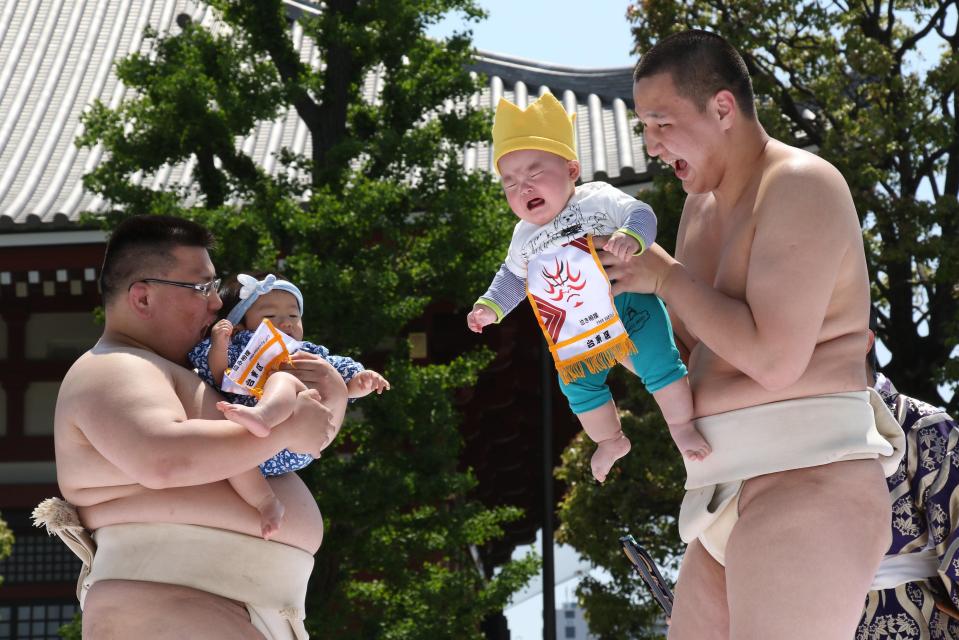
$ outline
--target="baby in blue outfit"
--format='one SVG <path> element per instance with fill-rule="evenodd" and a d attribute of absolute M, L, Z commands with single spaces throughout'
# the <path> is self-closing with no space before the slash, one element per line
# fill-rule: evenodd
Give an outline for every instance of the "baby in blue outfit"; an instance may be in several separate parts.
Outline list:
<path fill-rule="evenodd" d="M 302 322 L 303 298 L 300 289 L 290 282 L 270 274 L 246 275 L 241 273 L 234 281 L 226 283 L 221 291 L 221 297 L 229 313 L 212 328 L 210 337 L 203 340 L 189 352 L 188 359 L 202 379 L 219 391 L 226 369 L 232 366 L 263 319 L 269 319 L 275 327 L 298 341 L 302 341 L 304 330 Z M 255 435 L 263 436 L 292 414 L 296 395 L 306 387 L 293 375 L 280 371 L 272 374 L 264 384 L 262 398 L 222 392 L 228 400 L 217 404 L 226 418 L 244 426 Z M 313 460 L 311 455 L 283 450 L 256 468 L 228 480 L 241 497 L 260 512 L 262 536 L 268 539 L 278 530 L 285 509 L 264 477 L 280 475 L 303 468 Z M 320 356 L 334 367 L 345 381 L 349 400 L 390 389 L 388 381 L 379 373 L 366 369 L 358 362 L 348 357 L 329 354 L 328 348 L 304 341 L 299 350 Z"/>

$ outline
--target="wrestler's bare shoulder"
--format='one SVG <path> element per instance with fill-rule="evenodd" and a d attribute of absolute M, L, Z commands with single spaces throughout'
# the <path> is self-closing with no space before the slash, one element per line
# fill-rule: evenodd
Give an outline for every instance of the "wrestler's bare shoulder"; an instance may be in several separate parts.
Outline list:
<path fill-rule="evenodd" d="M 157 406 L 163 407 L 164 414 L 173 419 L 182 419 L 199 415 L 205 403 L 212 406 L 215 399 L 206 400 L 205 396 L 213 393 L 196 375 L 150 351 L 134 347 L 116 345 L 102 340 L 73 364 L 62 382 L 55 411 L 54 430 L 58 482 L 63 496 L 77 506 L 82 507 L 122 498 L 144 490 L 144 486 L 103 452 L 105 444 L 115 441 L 118 428 L 127 433 L 134 428 L 130 416 Z"/>
<path fill-rule="evenodd" d="M 95 346 L 85 353 L 73 364 L 68 372 L 65 382 L 74 377 L 89 377 L 95 373 L 98 379 L 94 383 L 102 381 L 104 375 L 109 379 L 122 377 L 133 373 L 142 374 L 156 373 L 169 377 L 180 371 L 190 373 L 181 366 L 148 349 L 134 346 L 117 344 L 101 339 Z"/>
<path fill-rule="evenodd" d="M 105 390 L 114 389 L 119 382 L 125 385 L 131 384 L 133 380 L 155 382 L 165 380 L 170 383 L 174 365 L 160 356 L 144 349 L 106 344 L 101 341 L 75 361 L 68 371 L 61 385 L 60 401 L 81 406 L 95 405 Z"/>
<path fill-rule="evenodd" d="M 822 157 L 803 149 L 789 145 L 771 138 L 765 147 L 760 160 L 761 169 L 764 174 L 770 175 L 775 172 L 787 173 L 792 172 L 819 171 L 841 175 L 835 167 Z"/>
<path fill-rule="evenodd" d="M 855 213 L 846 181 L 838 169 L 821 157 L 805 150 L 790 146 L 775 140 L 769 140 L 757 173 L 758 182 L 755 194 L 756 214 L 762 214 L 764 209 L 775 210 L 782 208 L 783 202 L 807 202 L 811 197 L 817 199 L 833 213 Z"/>
<path fill-rule="evenodd" d="M 738 213 L 758 213 L 763 203 L 763 196 L 771 189 L 789 189 L 794 196 L 805 196 L 819 188 L 826 187 L 837 190 L 841 193 L 848 193 L 848 188 L 842 174 L 826 160 L 808 151 L 771 139 L 753 165 L 736 167 L 735 171 L 740 174 L 747 173 L 749 178 L 740 198 L 734 207 Z M 683 236 L 684 226 L 717 214 L 728 216 L 731 211 L 718 211 L 715 197 L 712 192 L 689 194 L 685 200 L 679 235 Z"/>
<path fill-rule="evenodd" d="M 69 415 L 74 423 L 100 419 L 104 400 L 128 394 L 132 395 L 157 393 L 163 389 L 172 389 L 183 402 L 188 413 L 193 400 L 207 385 L 191 371 L 147 349 L 126 345 L 119 345 L 102 339 L 94 347 L 82 355 L 69 369 L 61 385 L 58 401 L 58 414 Z"/>

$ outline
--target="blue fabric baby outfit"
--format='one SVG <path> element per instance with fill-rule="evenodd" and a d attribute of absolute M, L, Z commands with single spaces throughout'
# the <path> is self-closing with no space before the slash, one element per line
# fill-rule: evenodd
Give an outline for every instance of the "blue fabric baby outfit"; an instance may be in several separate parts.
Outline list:
<path fill-rule="evenodd" d="M 306 467 L 314 458 L 308 454 L 301 454 L 284 449 L 258 467 L 264 476 L 277 476 Z M 331 355 L 326 347 L 308 342 L 303 342 L 300 350 L 320 356 L 335 368 L 346 384 L 358 373 L 364 369 L 362 364 L 346 356 Z M 195 346 L 188 354 L 188 359 L 202 380 L 219 390 L 208 362 L 211 340 L 206 338 Z M 233 335 L 228 346 L 228 365 L 232 367 L 254 333 L 251 331 L 241 331 Z M 255 397 L 246 395 L 239 395 L 221 391 L 228 402 L 254 406 L 257 401 Z"/>

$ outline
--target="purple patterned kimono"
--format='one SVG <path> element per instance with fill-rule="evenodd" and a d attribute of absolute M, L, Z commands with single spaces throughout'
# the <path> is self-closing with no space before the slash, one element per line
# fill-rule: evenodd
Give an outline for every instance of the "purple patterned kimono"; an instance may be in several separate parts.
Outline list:
<path fill-rule="evenodd" d="M 927 553 L 932 564 L 938 563 L 938 575 L 885 589 L 869 591 L 864 614 L 856 633 L 855 640 L 959 639 L 959 622 L 935 608 L 935 598 L 949 601 L 959 610 L 959 464 L 959 430 L 955 421 L 941 409 L 898 393 L 890 381 L 879 373 L 875 386 L 906 433 L 906 453 L 896 473 L 887 479 L 892 501 L 892 542 L 886 557 Z"/>

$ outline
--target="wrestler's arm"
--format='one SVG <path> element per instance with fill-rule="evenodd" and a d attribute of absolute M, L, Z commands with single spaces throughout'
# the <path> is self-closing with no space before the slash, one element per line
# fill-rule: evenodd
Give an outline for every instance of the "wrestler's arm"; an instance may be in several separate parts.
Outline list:
<path fill-rule="evenodd" d="M 701 281 L 659 249 L 664 265 L 656 291 L 692 333 L 718 356 L 770 390 L 786 388 L 802 376 L 812 356 L 837 279 L 842 261 L 850 247 L 850 239 L 859 235 L 858 219 L 846 183 L 837 170 L 827 164 L 795 161 L 773 169 L 767 179 L 764 192 L 758 195 L 755 215 L 757 219 L 748 268 L 745 300 L 739 300 L 713 288 L 712 283 Z"/>
<path fill-rule="evenodd" d="M 698 341 L 689 331 L 679 316 L 667 305 L 666 307 L 674 333 L 674 340 L 684 363 L 689 364 L 689 358 L 692 350 Z M 685 243 L 688 217 L 681 216 L 677 234 L 675 254 L 675 259 L 681 263 L 685 263 L 686 250 Z"/>
<path fill-rule="evenodd" d="M 670 318 L 670 321 L 673 327 L 673 335 L 674 341 L 679 352 L 680 358 L 684 364 L 689 365 L 692 347 L 688 346 L 687 339 L 691 344 L 695 345 L 695 341 L 689 338 L 687 333 L 683 331 L 684 328 L 679 318 L 674 314 L 670 312 L 667 307 L 667 312 Z"/>
<path fill-rule="evenodd" d="M 278 426 L 265 438 L 254 437 L 244 427 L 226 420 L 190 419 L 174 388 L 176 382 L 171 374 L 147 360 L 126 355 L 102 356 L 78 375 L 69 379 L 65 396 L 60 401 L 71 408 L 70 421 L 99 453 L 135 482 L 152 489 L 198 485 L 222 480 L 252 468 L 284 448 L 319 453 L 323 430 L 318 425 L 329 422 L 330 411 L 317 402 L 299 398 L 293 416 Z M 199 393 L 214 393 L 197 380 Z"/>
<path fill-rule="evenodd" d="M 622 257 L 614 257 L 614 253 L 604 250 L 599 256 L 612 282 L 612 290 L 614 295 L 627 291 L 654 292 L 653 287 L 646 287 L 636 282 L 630 274 L 630 270 L 643 271 L 649 260 L 643 262 L 633 261 L 631 267 Z M 673 330 L 673 337 L 683 362 L 688 365 L 691 352 L 699 341 L 688 329 L 680 317 L 667 303 L 666 307 Z M 681 218 L 677 235 L 676 252 L 676 261 L 682 263 L 685 255 L 686 219 L 685 211 Z M 651 245 L 652 258 L 668 259 L 667 265 L 675 261 L 658 245 Z M 601 235 L 593 237 L 595 246 L 605 246 L 610 237 Z"/>
<path fill-rule="evenodd" d="M 291 355 L 291 363 L 282 364 L 280 369 L 295 376 L 309 388 L 315 390 L 319 393 L 323 403 L 330 411 L 330 421 L 334 429 L 334 435 L 339 429 L 345 416 L 348 400 L 348 391 L 345 382 L 340 374 L 332 364 L 319 355 L 303 351 L 298 351 Z M 292 450 L 303 451 L 301 448 Z"/>

